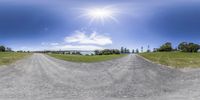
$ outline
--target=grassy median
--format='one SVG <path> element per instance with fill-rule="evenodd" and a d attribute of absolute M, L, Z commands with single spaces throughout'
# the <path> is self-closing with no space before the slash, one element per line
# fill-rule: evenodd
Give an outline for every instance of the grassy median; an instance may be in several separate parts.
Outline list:
<path fill-rule="evenodd" d="M 90 56 L 76 55 L 70 55 L 56 54 L 47 54 L 50 56 L 54 57 L 58 59 L 69 61 L 78 62 L 96 62 L 109 60 L 119 58 L 126 56 L 125 54 L 113 55 L 96 55 Z"/>
<path fill-rule="evenodd" d="M 15 61 L 23 58 L 31 54 L 26 53 L 22 53 L 8 52 L 0 52 L 0 65 L 4 65 L 9 64 L 15 62 Z"/>
<path fill-rule="evenodd" d="M 170 66 L 177 68 L 192 67 L 200 67 L 200 53 L 192 53 L 176 52 L 157 52 L 153 53 L 144 53 L 138 54 L 154 62 L 165 65 Z"/>

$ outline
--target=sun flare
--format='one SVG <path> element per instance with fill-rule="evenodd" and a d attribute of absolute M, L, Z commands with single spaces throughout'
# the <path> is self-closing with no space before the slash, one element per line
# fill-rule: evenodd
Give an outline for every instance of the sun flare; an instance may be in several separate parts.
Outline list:
<path fill-rule="evenodd" d="M 105 18 L 111 16 L 112 16 L 112 11 L 103 9 L 92 9 L 94 10 L 90 10 L 88 13 L 89 16 L 90 14 L 90 17 L 97 18 Z"/>
<path fill-rule="evenodd" d="M 90 24 L 94 22 L 94 21 L 99 22 L 101 22 L 103 25 L 105 22 L 106 21 L 111 20 L 115 22 L 117 22 L 119 21 L 115 18 L 117 13 L 119 12 L 115 9 L 110 7 L 105 7 L 103 8 L 99 8 L 85 9 L 84 10 L 83 15 L 82 13 L 81 18 L 82 16 L 86 17 L 90 19 Z"/>

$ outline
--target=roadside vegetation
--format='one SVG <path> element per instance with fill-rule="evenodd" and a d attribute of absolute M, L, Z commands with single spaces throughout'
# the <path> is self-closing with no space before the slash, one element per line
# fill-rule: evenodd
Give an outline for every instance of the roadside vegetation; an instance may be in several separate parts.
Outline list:
<path fill-rule="evenodd" d="M 200 46 L 198 44 L 192 43 L 183 42 L 178 45 L 177 48 L 173 48 L 171 43 L 169 42 L 166 43 L 160 46 L 160 48 L 154 48 L 153 52 L 146 52 L 138 54 L 156 63 L 162 64 L 164 65 L 171 66 L 176 68 L 193 67 L 200 67 L 200 53 L 198 53 Z"/>
<path fill-rule="evenodd" d="M 47 54 L 50 56 L 54 57 L 58 59 L 69 61 L 76 62 L 96 62 L 109 60 L 119 58 L 126 56 L 126 54 L 120 54 L 106 55 L 85 55 L 87 56 L 81 55 L 76 55 L 64 54 L 66 55 L 62 54 Z"/>
<path fill-rule="evenodd" d="M 8 52 L 0 52 L 0 65 L 4 65 L 12 63 L 27 56 L 31 54 L 26 53 L 22 53 Z"/>
<path fill-rule="evenodd" d="M 45 51 L 44 53 L 48 54 L 48 55 L 58 59 L 69 61 L 76 62 L 97 62 L 109 60 L 120 58 L 125 56 L 130 53 L 129 50 L 130 49 L 124 48 L 122 46 L 121 50 L 115 49 L 108 49 L 100 50 L 96 50 L 89 54 L 82 54 L 81 51 Z"/>
<path fill-rule="evenodd" d="M 154 52 L 150 53 L 144 53 L 138 54 L 156 63 L 162 64 L 164 65 L 171 66 L 177 68 L 191 67 L 196 68 L 196 67 L 200 67 L 200 53 L 194 53 L 178 52 Z"/>
<path fill-rule="evenodd" d="M 1 45 L 0 48 L 0 65 L 4 65 L 9 64 L 15 62 L 15 61 L 23 58 L 29 55 L 31 54 L 29 53 L 24 53 L 20 52 L 22 53 L 16 52 L 14 52 L 11 48 L 7 47 Z"/>

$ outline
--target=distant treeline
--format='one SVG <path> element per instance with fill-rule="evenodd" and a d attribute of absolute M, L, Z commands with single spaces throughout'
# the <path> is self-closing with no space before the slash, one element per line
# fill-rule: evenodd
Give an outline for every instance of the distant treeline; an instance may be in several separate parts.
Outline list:
<path fill-rule="evenodd" d="M 154 52 L 168 52 L 173 51 L 190 52 L 198 52 L 200 49 L 200 45 L 195 43 L 189 42 L 182 42 L 175 48 L 174 49 L 171 42 L 167 42 L 165 43 L 158 48 L 154 48 L 153 51 Z M 123 54 L 136 53 L 143 52 L 143 47 L 142 45 L 140 52 L 139 49 L 135 49 L 135 50 L 133 49 L 130 53 L 130 50 L 126 48 L 122 47 L 121 47 L 120 51 L 119 49 L 112 49 L 96 50 L 92 52 L 94 53 L 86 54 L 87 55 L 106 55 L 119 54 Z M 56 51 L 51 51 L 45 50 L 47 51 L 35 51 L 33 52 L 32 50 L 33 54 L 34 52 L 37 53 L 46 53 L 63 54 L 67 54 L 82 55 L 82 51 L 74 50 L 68 50 L 60 51 L 62 50 Z M 4 45 L 0 45 L 0 52 L 13 52 L 13 50 L 11 48 L 3 46 Z M 153 52 L 150 49 L 150 48 L 149 44 L 146 52 Z M 20 50 L 22 51 L 16 51 L 19 52 L 27 52 L 29 53 L 30 51 L 24 51 Z"/>
<path fill-rule="evenodd" d="M 130 50 L 126 48 L 122 47 L 121 46 L 121 50 L 117 49 L 107 49 L 101 50 L 97 50 L 93 51 L 95 52 L 95 55 L 106 55 L 119 54 L 129 54 L 130 52 Z"/>
<path fill-rule="evenodd" d="M 102 50 L 97 50 L 93 51 L 95 52 L 95 55 L 107 55 L 116 54 L 120 54 L 120 51 L 117 49 L 106 49 Z"/>
<path fill-rule="evenodd" d="M 0 45 L 0 52 L 12 52 L 12 49 L 8 47 L 2 46 L 4 45 Z"/>
<path fill-rule="evenodd" d="M 35 51 L 35 53 L 46 53 L 59 54 L 70 54 L 81 55 L 80 51 L 76 50 L 66 50 L 60 51 L 62 50 L 57 51 L 53 51 L 48 50 L 44 51 Z"/>

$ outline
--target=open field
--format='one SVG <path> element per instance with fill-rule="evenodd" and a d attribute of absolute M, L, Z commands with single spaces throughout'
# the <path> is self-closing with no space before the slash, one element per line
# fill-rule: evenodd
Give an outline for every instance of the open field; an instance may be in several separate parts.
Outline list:
<path fill-rule="evenodd" d="M 3 65 L 12 63 L 19 59 L 23 58 L 31 54 L 25 53 L 21 53 L 7 52 L 0 52 L 0 65 Z"/>
<path fill-rule="evenodd" d="M 196 68 L 196 67 L 200 67 L 200 53 L 192 53 L 176 52 L 157 52 L 153 53 L 144 53 L 138 54 L 154 62 L 165 65 L 170 66 L 177 68 L 191 67 Z"/>
<path fill-rule="evenodd" d="M 119 58 L 126 56 L 126 54 L 114 55 L 98 55 L 90 56 L 76 55 L 70 55 L 56 54 L 47 54 L 50 56 L 63 60 L 77 62 L 96 62 L 109 60 Z"/>

